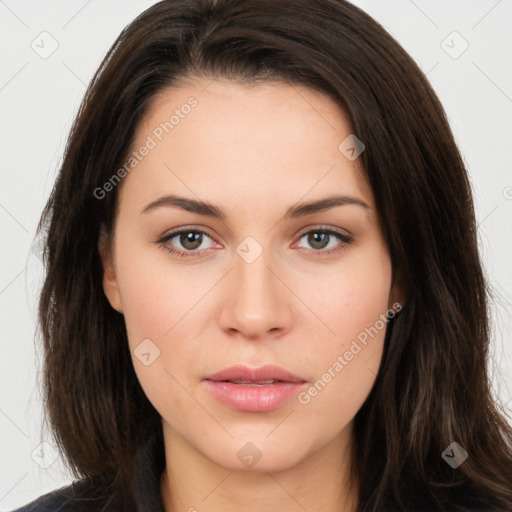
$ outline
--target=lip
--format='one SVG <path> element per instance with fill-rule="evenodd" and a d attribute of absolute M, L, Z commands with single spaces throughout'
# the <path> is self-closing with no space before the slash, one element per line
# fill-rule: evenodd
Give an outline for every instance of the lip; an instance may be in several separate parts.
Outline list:
<path fill-rule="evenodd" d="M 205 380 L 216 381 L 224 381 L 238 379 L 249 381 L 261 381 L 273 379 L 276 380 L 293 383 L 306 382 L 306 379 L 296 375 L 280 367 L 273 365 L 265 365 L 255 368 L 250 368 L 241 364 L 239 364 L 224 369 L 218 372 L 205 377 Z"/>
<path fill-rule="evenodd" d="M 250 368 L 243 365 L 235 365 L 205 377 L 204 382 L 211 393 L 223 403 L 234 409 L 250 412 L 262 412 L 276 409 L 282 405 L 294 395 L 308 382 L 304 379 L 280 367 L 272 365 L 266 365 L 256 368 Z M 269 384 L 257 384 L 258 381 L 268 381 L 274 380 L 279 382 Z M 234 380 L 247 381 L 243 383 L 227 382 Z"/>

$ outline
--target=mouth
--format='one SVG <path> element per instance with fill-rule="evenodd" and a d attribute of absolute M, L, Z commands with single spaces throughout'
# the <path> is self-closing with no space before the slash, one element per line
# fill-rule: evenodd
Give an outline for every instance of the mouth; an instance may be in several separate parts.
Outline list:
<path fill-rule="evenodd" d="M 247 386 L 262 386 L 271 385 L 282 382 L 286 382 L 285 381 L 277 380 L 273 380 L 271 379 L 263 381 L 256 381 L 237 379 L 231 379 L 233 380 L 228 380 L 218 381 L 221 382 L 229 382 L 235 384 Z"/>
<path fill-rule="evenodd" d="M 303 388 L 308 383 L 305 379 L 282 368 L 272 365 L 267 365 L 257 368 L 251 368 L 241 365 L 237 365 L 225 369 L 204 378 L 203 381 L 212 394 L 225 405 L 238 410 L 249 412 L 263 412 L 277 409 Z"/>
<path fill-rule="evenodd" d="M 223 381 L 242 385 L 247 384 L 256 384 L 267 385 L 279 382 L 288 382 L 295 383 L 306 382 L 306 379 L 278 366 L 272 365 L 266 365 L 255 368 L 251 368 L 240 364 L 232 366 L 205 377 L 205 380 L 216 381 L 218 382 Z"/>

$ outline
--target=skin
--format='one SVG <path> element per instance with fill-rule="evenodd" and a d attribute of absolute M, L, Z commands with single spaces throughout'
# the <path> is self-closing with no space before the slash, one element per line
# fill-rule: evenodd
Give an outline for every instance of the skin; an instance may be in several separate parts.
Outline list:
<path fill-rule="evenodd" d="M 309 89 L 280 83 L 249 85 L 228 81 L 195 79 L 158 95 L 138 127 L 133 148 L 142 146 L 154 129 L 192 96 L 199 102 L 125 178 L 119 187 L 118 212 L 111 240 L 102 235 L 99 246 L 104 266 L 103 288 L 112 307 L 124 315 L 135 372 L 149 399 L 162 417 L 167 465 L 161 479 L 161 491 L 166 511 L 325 511 L 355 511 L 357 481 L 349 489 L 348 468 L 353 440 L 353 419 L 372 389 L 381 360 L 385 333 L 384 326 L 306 405 L 293 397 L 276 410 L 264 412 L 239 411 L 226 406 L 210 393 L 202 380 L 207 375 L 237 363 L 252 367 L 274 363 L 308 380 L 308 389 L 345 353 L 360 333 L 374 324 L 401 296 L 393 282 L 390 258 L 380 227 L 371 189 L 361 173 L 360 160 L 350 161 L 337 147 L 352 132 L 342 111 L 330 98 Z M 140 213 L 147 204 L 168 193 L 211 202 L 227 212 L 223 220 L 167 206 Z M 334 192 L 355 197 L 367 203 L 368 209 L 351 203 L 289 220 L 281 219 L 290 206 L 331 196 Z M 201 244 L 181 243 L 179 235 L 159 246 L 155 241 L 179 227 L 208 231 Z M 253 237 L 264 252 L 250 264 L 235 251 L 247 236 Z M 133 352 L 147 338 L 161 353 L 148 367 Z M 332 235 L 321 246 L 306 235 L 324 227 L 352 237 L 350 245 Z M 245 466 L 236 453 L 250 441 L 261 452 L 261 459 L 252 467 Z M 190 258 L 168 253 L 168 247 L 196 253 Z"/>

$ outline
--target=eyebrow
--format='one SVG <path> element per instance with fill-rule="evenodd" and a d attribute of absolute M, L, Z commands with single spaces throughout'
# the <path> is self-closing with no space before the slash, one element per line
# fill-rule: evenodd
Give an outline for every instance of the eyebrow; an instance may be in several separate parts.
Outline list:
<path fill-rule="evenodd" d="M 160 207 L 177 207 L 190 212 L 219 219 L 226 219 L 226 213 L 220 208 L 210 203 L 204 201 L 173 195 L 166 195 L 155 200 L 147 205 L 141 210 L 141 214 L 147 213 Z M 366 209 L 370 209 L 369 205 L 361 199 L 356 197 L 344 195 L 334 195 L 325 198 L 310 202 L 297 204 L 289 208 L 282 219 L 294 219 L 318 212 L 322 212 L 335 207 L 347 205 L 356 205 Z"/>

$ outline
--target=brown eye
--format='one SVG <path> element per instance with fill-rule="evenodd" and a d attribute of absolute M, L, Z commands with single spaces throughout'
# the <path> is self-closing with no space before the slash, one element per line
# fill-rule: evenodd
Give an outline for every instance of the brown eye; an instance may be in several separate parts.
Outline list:
<path fill-rule="evenodd" d="M 190 250 L 197 250 L 200 245 L 201 245 L 202 241 L 203 234 L 198 232 L 188 231 L 190 232 L 182 232 L 179 236 L 179 241 L 185 249 Z"/>
<path fill-rule="evenodd" d="M 341 249 L 352 242 L 352 239 L 348 236 L 336 231 L 328 229 L 317 229 L 304 233 L 299 240 L 305 239 L 307 244 L 310 246 L 313 252 L 326 253 L 331 253 Z M 336 240 L 341 243 L 336 244 Z"/>
<path fill-rule="evenodd" d="M 318 249 L 324 249 L 329 241 L 330 235 L 324 232 L 311 232 L 307 234 L 307 241 L 313 248 Z"/>
<path fill-rule="evenodd" d="M 164 247 L 170 253 L 185 257 L 190 256 L 195 256 L 202 251 L 208 249 L 212 246 L 200 248 L 207 236 L 211 241 L 211 237 L 204 231 L 197 229 L 183 229 L 169 234 L 157 241 L 157 244 Z"/>

